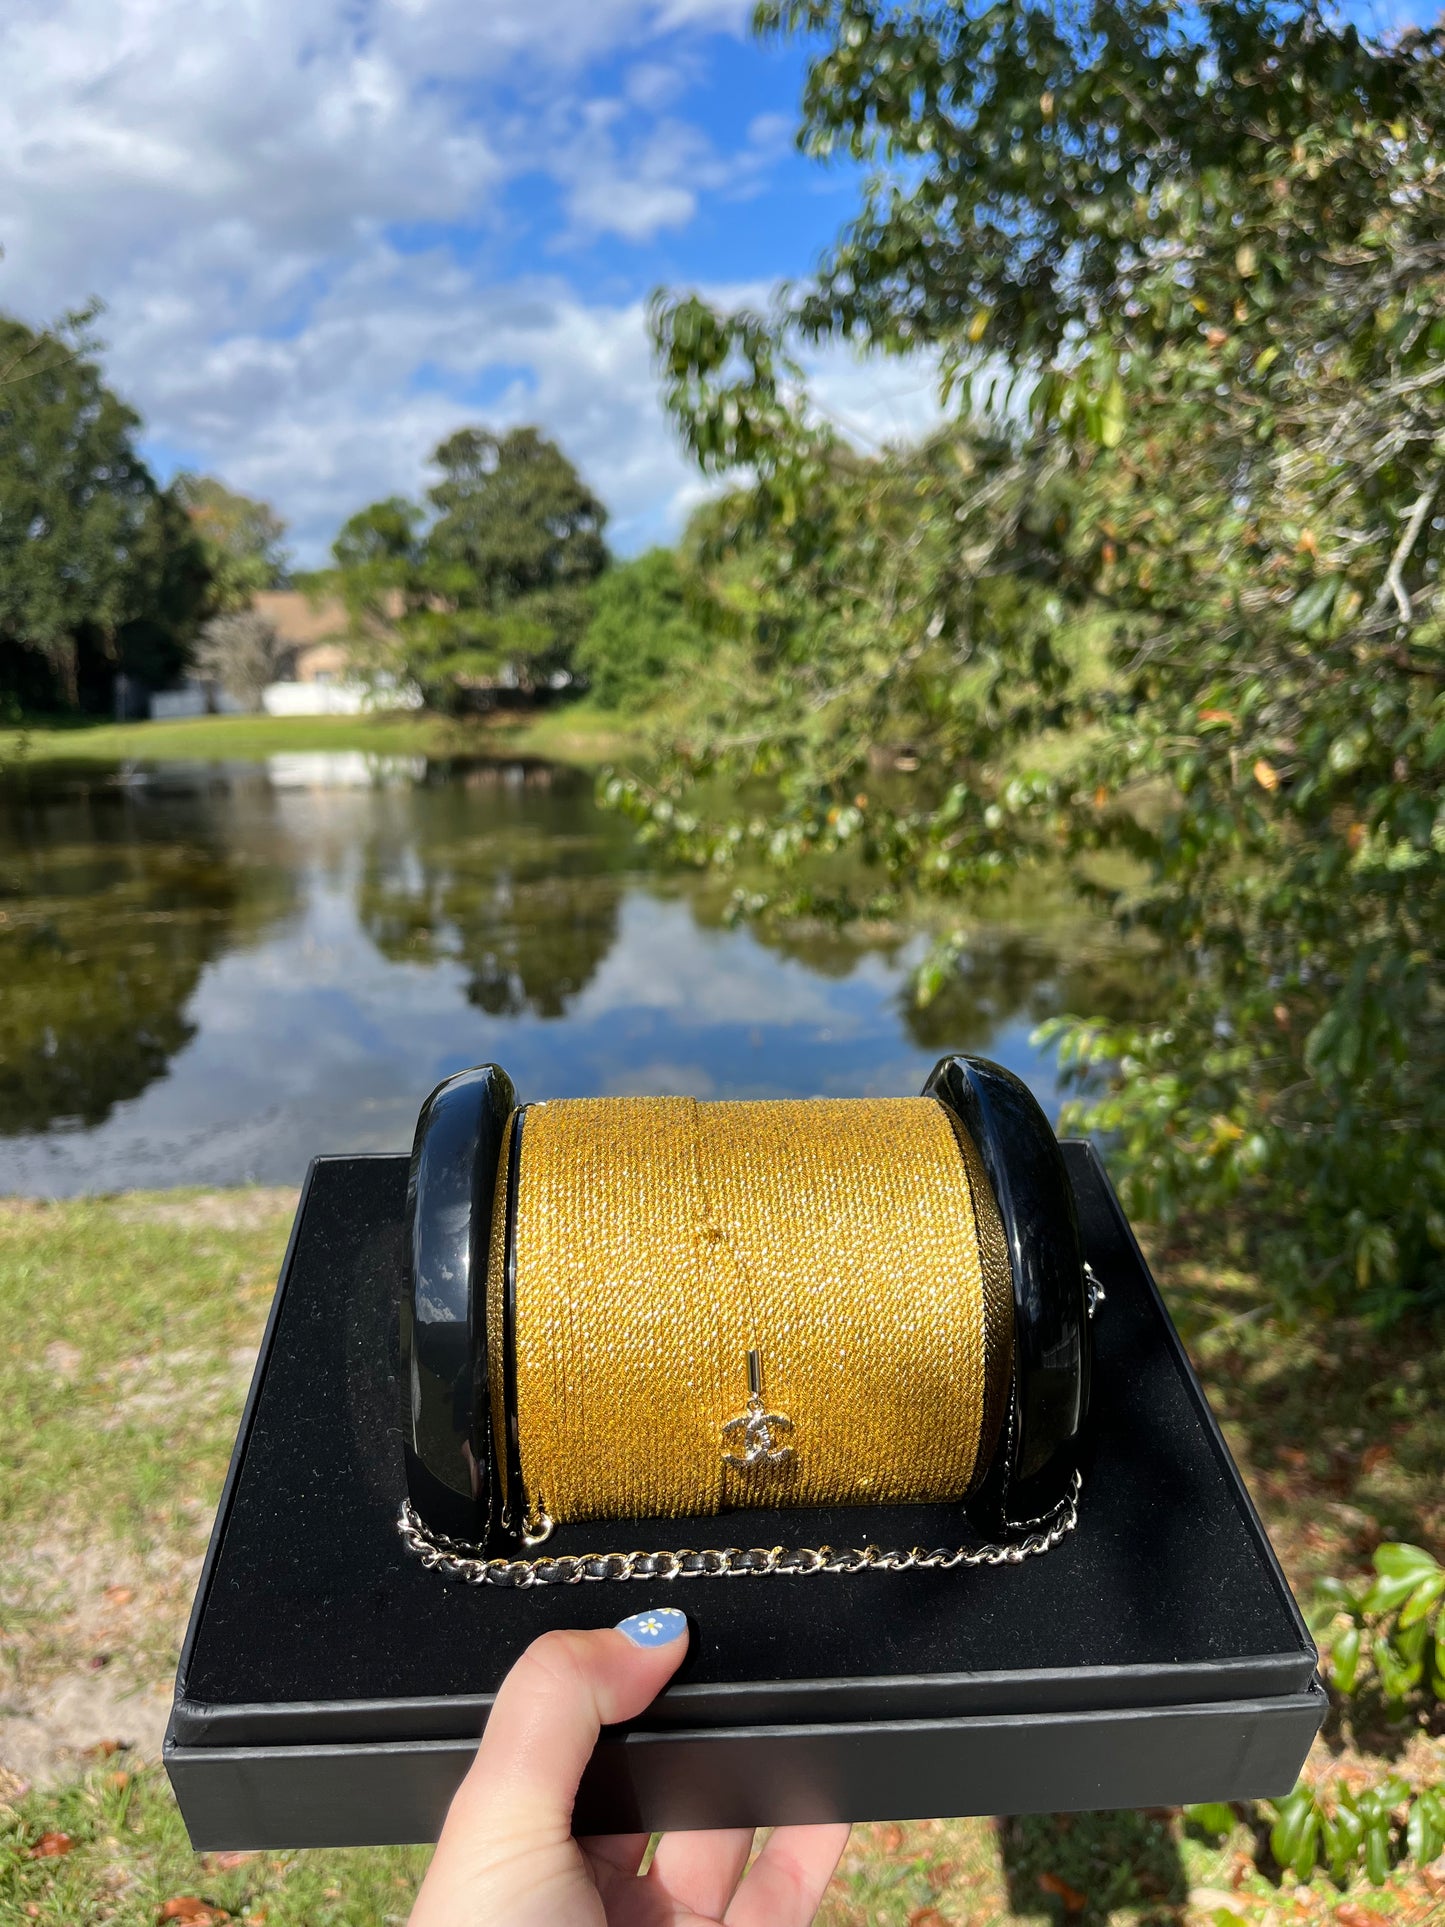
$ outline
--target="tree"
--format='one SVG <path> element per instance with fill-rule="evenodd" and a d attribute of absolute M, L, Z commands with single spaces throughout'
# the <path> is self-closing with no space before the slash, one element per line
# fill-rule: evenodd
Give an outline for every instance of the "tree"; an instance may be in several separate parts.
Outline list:
<path fill-rule="evenodd" d="M 173 495 L 159 488 L 133 445 L 139 418 L 104 385 L 80 316 L 47 332 L 0 316 L 0 368 L 11 371 L 0 387 L 0 679 L 26 701 L 76 705 L 108 703 L 112 676 L 120 670 L 154 682 L 169 680 L 182 666 L 210 587 L 205 557 Z"/>
<path fill-rule="evenodd" d="M 636 559 L 615 565 L 599 578 L 593 592 L 592 613 L 574 661 L 599 703 L 609 707 L 635 711 L 646 709 L 687 667 L 697 665 L 707 653 L 707 641 L 697 614 L 689 605 L 687 577 L 674 551 L 656 547 Z"/>
<path fill-rule="evenodd" d="M 1231 1218 L 1280 1289 L 1328 1295 L 1359 1290 L 1382 1312 L 1445 1286 L 1445 1005 L 1445 670 L 1440 449 L 1445 448 L 1445 42 L 1429 33 L 1372 45 L 1307 4 L 983 6 L 802 0 L 761 10 L 764 25 L 814 36 L 801 143 L 819 157 L 841 149 L 875 168 L 859 210 L 812 282 L 775 315 L 720 315 L 692 297 L 660 302 L 655 321 L 671 406 L 703 466 L 754 470 L 734 526 L 770 597 L 752 631 L 753 685 L 672 786 L 722 761 L 776 773 L 783 802 L 766 826 L 700 821 L 689 840 L 713 854 L 758 846 L 775 858 L 855 846 L 886 872 L 955 893 L 1047 850 L 1127 856 L 1130 886 L 1104 895 L 1116 918 L 1156 946 L 1160 1002 L 1152 1024 L 1073 1020 L 1060 1032 L 1065 1059 L 1093 1079 L 1081 1121 L 1114 1134 L 1135 1208 L 1204 1225 Z M 937 358 L 960 415 L 928 450 L 884 458 L 860 481 L 798 384 L 796 344 L 834 337 Z M 924 767 L 906 808 L 865 794 L 868 746 L 880 728 L 908 736 Z M 981 355 L 1003 353 L 1030 405 L 992 433 L 969 414 Z M 1068 646 L 1083 611 L 1100 624 L 1101 651 Z M 656 797 L 635 784 L 621 798 L 656 820 Z"/>
<path fill-rule="evenodd" d="M 259 710 L 264 687 L 279 678 L 288 652 L 272 622 L 249 607 L 211 617 L 204 626 L 194 656 L 194 668 L 202 678 L 216 683 L 251 710 Z"/>
<path fill-rule="evenodd" d="M 518 428 L 502 436 L 468 427 L 439 445 L 431 460 L 442 472 L 423 510 L 396 497 L 371 506 L 349 520 L 333 548 L 337 587 L 363 629 L 375 639 L 378 664 L 419 685 L 430 704 L 452 709 L 477 692 L 507 684 L 529 692 L 567 673 L 589 614 L 589 586 L 606 566 L 605 510 L 560 450 L 533 428 Z"/>
<path fill-rule="evenodd" d="M 400 617 L 425 605 L 425 594 L 422 581 L 424 546 L 419 532 L 424 519 L 423 510 L 399 497 L 392 497 L 357 512 L 344 524 L 333 545 L 334 577 L 355 626 L 362 630 L 386 635 Z"/>
<path fill-rule="evenodd" d="M 186 472 L 177 475 L 172 486 L 204 548 L 212 579 L 212 601 L 218 615 L 247 608 L 257 592 L 280 587 L 286 579 L 287 559 L 283 544 L 287 525 L 266 503 L 232 490 L 213 477 Z"/>

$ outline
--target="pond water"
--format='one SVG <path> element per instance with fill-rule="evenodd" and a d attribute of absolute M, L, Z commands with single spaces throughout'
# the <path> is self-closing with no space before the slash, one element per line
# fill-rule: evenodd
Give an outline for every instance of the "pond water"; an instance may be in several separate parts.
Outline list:
<path fill-rule="evenodd" d="M 525 1097 L 650 1091 L 708 1096 L 913 1094 L 945 1048 L 980 1050 L 1023 1074 L 1052 1114 L 1059 1100 L 1052 1065 L 1028 1041 L 1039 1018 L 1059 1008 L 1098 1008 L 1121 961 L 1088 932 L 1035 904 L 980 920 L 954 984 L 924 1012 L 913 1008 L 907 984 L 927 939 L 890 925 L 844 935 L 821 928 L 729 929 L 726 883 L 648 866 L 624 822 L 597 809 L 586 774 L 539 763 L 449 764 L 320 753 L 245 765 L 31 766 L 0 776 L 0 1191 L 49 1195 L 188 1184 L 299 1183 L 314 1152 L 407 1148 L 420 1100 L 446 1074 L 482 1060 L 501 1061 Z"/>

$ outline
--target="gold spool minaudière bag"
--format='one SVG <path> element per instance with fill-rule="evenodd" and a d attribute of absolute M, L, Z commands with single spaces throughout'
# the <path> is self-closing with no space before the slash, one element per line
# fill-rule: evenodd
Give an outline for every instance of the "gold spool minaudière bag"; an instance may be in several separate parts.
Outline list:
<path fill-rule="evenodd" d="M 422 1107 L 411 1163 L 400 1339 L 407 1488 L 400 1529 L 409 1546 L 444 1576 L 500 1584 L 1012 1562 L 1055 1545 L 1075 1522 L 1089 1371 L 1089 1319 L 1097 1289 L 1082 1261 L 1071 1186 L 1049 1123 L 1021 1081 L 984 1060 L 950 1056 L 937 1066 L 920 1098 L 699 1103 L 683 1097 L 560 1100 L 519 1107 L 507 1075 L 490 1064 L 446 1080 Z M 887 1550 L 874 1545 L 684 1548 L 700 1520 L 731 1511 L 958 1504 L 971 1528 L 996 1542 Z M 684 1520 L 673 1548 L 645 1553 L 567 1548 L 568 1527 Z"/>

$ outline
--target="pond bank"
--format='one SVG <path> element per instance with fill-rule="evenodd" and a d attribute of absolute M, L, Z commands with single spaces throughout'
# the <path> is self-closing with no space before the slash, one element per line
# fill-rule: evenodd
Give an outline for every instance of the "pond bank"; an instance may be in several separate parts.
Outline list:
<path fill-rule="evenodd" d="M 211 716 L 175 721 L 116 723 L 88 719 L 35 721 L 20 729 L 0 729 L 0 768 L 21 760 L 38 763 L 180 760 L 253 761 L 279 754 L 356 751 L 383 756 L 418 755 L 433 757 L 535 756 L 588 768 L 634 753 L 642 741 L 636 721 L 581 701 L 526 714 L 504 713 L 465 721 L 429 713 L 400 712 L 350 717 Z"/>

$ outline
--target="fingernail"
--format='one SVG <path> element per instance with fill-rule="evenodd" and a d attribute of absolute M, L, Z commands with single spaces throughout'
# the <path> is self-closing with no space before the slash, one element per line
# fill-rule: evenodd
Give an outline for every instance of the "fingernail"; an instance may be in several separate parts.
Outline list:
<path fill-rule="evenodd" d="M 636 1646 L 645 1648 L 666 1645 L 678 1639 L 686 1630 L 687 1622 L 685 1613 L 677 1608 L 665 1607 L 633 1614 L 618 1623 L 616 1629 Z"/>

